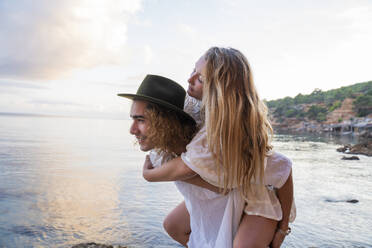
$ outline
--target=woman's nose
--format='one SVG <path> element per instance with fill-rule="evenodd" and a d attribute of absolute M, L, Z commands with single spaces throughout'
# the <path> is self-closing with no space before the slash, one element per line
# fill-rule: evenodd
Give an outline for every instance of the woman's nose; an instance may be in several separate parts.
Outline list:
<path fill-rule="evenodd" d="M 192 84 L 194 81 L 194 75 L 196 74 L 192 73 L 189 78 L 188 80 L 189 84 Z"/>

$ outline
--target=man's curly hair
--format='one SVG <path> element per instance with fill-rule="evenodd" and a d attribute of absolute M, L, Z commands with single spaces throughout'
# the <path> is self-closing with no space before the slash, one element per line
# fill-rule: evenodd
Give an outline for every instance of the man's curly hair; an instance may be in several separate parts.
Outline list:
<path fill-rule="evenodd" d="M 154 144 L 156 149 L 162 152 L 169 153 L 175 153 L 176 149 L 180 147 L 180 144 L 186 151 L 186 145 L 190 142 L 197 130 L 196 124 L 187 119 L 175 111 L 170 109 L 165 108 L 156 104 L 148 102 L 145 111 L 146 116 L 149 121 L 150 125 L 148 131 L 147 138 Z"/>

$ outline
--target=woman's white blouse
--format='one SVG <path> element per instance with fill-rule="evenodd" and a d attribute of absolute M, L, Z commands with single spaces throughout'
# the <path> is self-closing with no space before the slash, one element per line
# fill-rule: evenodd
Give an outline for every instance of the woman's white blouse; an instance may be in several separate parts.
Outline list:
<path fill-rule="evenodd" d="M 244 211 L 246 214 L 253 215 L 257 215 L 276 220 L 278 221 L 282 219 L 282 212 L 280 203 L 276 193 L 276 189 L 281 188 L 288 178 L 291 172 L 292 163 L 288 158 L 281 154 L 273 151 L 267 158 L 265 162 L 265 167 L 264 176 L 266 188 L 264 191 L 260 192 L 257 184 L 252 183 L 252 190 L 257 193 L 245 198 L 246 204 Z M 198 174 L 207 182 L 218 187 L 223 187 L 223 179 L 221 174 L 220 181 L 217 174 L 217 166 L 212 154 L 209 150 L 207 145 L 206 128 L 203 126 L 186 148 L 187 151 L 181 155 L 183 162 L 190 168 Z M 295 205 L 293 200 L 290 217 L 291 222 L 295 219 L 296 213 Z"/>

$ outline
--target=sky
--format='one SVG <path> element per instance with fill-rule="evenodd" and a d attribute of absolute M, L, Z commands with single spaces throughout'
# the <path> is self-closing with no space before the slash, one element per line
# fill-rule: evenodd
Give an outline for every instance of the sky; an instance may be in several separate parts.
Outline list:
<path fill-rule="evenodd" d="M 260 1 L 244 0 L 65 0 L 0 0 L 0 112 L 28 113 L 90 117 L 105 117 L 114 118 L 127 117 L 131 101 L 116 96 L 117 93 L 135 93 L 146 74 L 155 74 L 169 77 L 187 88 L 187 80 L 198 58 L 211 46 L 233 47 L 244 53 L 251 65 L 255 82 L 261 98 L 269 100 L 310 93 L 316 88 L 326 90 L 372 80 L 372 0 L 264 0 Z"/>

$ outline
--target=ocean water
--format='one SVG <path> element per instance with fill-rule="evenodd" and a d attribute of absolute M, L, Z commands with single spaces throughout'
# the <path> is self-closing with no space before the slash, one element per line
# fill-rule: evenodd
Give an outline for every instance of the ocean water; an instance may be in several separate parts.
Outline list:
<path fill-rule="evenodd" d="M 142 177 L 142 166 L 145 154 L 134 144 L 134 138 L 128 133 L 130 120 L 80 119 L 0 115 L 0 247 L 66 247 L 85 242 L 93 242 L 134 247 L 179 247 L 162 229 L 162 219 L 183 199 L 172 183 L 148 183 Z M 276 135 L 274 142 L 275 149 L 291 158 L 293 162 L 293 172 L 297 210 L 297 219 L 291 226 L 293 231 L 286 239 L 282 247 L 372 247 L 372 157 L 359 156 L 360 161 L 344 161 L 336 150 L 341 141 L 334 139 L 287 135 Z M 358 199 L 358 203 L 346 203 L 351 199 Z"/>

